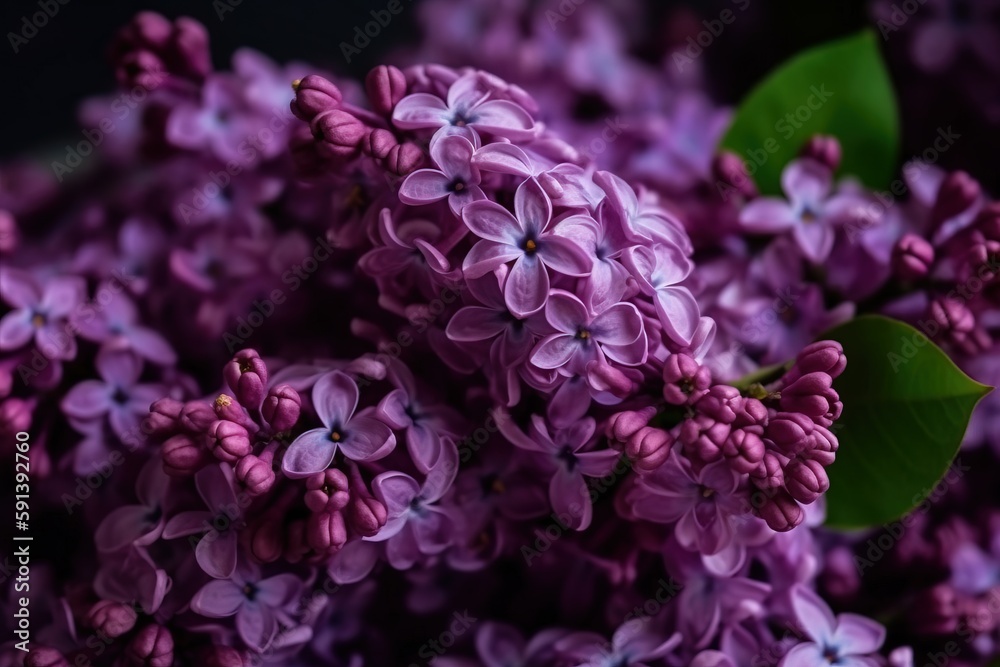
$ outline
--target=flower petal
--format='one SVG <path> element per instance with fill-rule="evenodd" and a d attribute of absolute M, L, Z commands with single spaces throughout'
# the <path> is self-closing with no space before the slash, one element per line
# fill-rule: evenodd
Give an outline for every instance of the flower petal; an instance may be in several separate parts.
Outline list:
<path fill-rule="evenodd" d="M 377 460 L 386 456 L 395 448 L 396 438 L 389 426 L 373 417 L 358 415 L 349 422 L 347 438 L 340 445 L 344 456 L 355 461 L 368 461 Z"/>
<path fill-rule="evenodd" d="M 316 383 L 312 392 L 312 398 L 316 412 L 323 424 L 329 428 L 345 426 L 355 412 L 359 398 L 359 390 L 357 384 L 351 377 L 340 371 L 332 371 L 321 377 Z"/>
<path fill-rule="evenodd" d="M 468 204 L 463 210 L 462 214 L 463 220 L 467 227 L 479 237 L 500 243 L 516 245 L 526 232 L 522 222 L 501 205 L 493 201 L 482 200 Z"/>
<path fill-rule="evenodd" d="M 192 610 L 199 614 L 212 618 L 221 618 L 235 615 L 247 600 L 240 585 L 231 580 L 225 579 L 218 579 L 205 584 L 192 598 L 190 604 Z"/>
<path fill-rule="evenodd" d="M 507 307 L 516 317 L 523 318 L 540 310 L 545 306 L 550 284 L 548 274 L 544 264 L 534 258 L 523 256 L 514 263 L 504 285 L 504 294 Z"/>
<path fill-rule="evenodd" d="M 332 461 L 339 445 L 331 440 L 329 428 L 320 428 L 308 431 L 302 434 L 292 442 L 282 459 L 282 470 L 287 477 L 294 478 L 300 478 L 309 476 L 327 469 Z"/>
<path fill-rule="evenodd" d="M 410 173 L 403 182 L 398 192 L 399 199 L 404 203 L 410 205 L 421 205 L 441 200 L 451 194 L 449 187 L 451 179 L 440 171 L 433 169 L 421 169 Z"/>
<path fill-rule="evenodd" d="M 393 110 L 392 120 L 395 126 L 401 129 L 414 129 L 440 127 L 448 122 L 449 111 L 444 101 L 436 96 L 425 93 L 419 93 L 405 96 Z"/>

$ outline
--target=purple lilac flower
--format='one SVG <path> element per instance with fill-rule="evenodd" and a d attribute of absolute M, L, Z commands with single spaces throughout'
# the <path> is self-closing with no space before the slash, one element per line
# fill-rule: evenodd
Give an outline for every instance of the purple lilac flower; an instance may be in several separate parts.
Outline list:
<path fill-rule="evenodd" d="M 47 358 L 53 359 L 70 360 L 76 356 L 77 347 L 72 327 L 67 326 L 70 315 L 83 303 L 85 296 L 85 284 L 80 278 L 71 276 L 55 277 L 48 280 L 43 288 L 30 274 L 5 266 L 0 272 L 0 283 L 3 300 L 14 309 L 0 318 L 0 350 L 5 351 L 15 350 L 33 341 Z"/>
<path fill-rule="evenodd" d="M 828 606 L 815 592 L 803 586 L 797 586 L 791 590 L 791 601 L 797 622 L 810 640 L 799 644 L 792 648 L 781 661 L 780 667 L 822 667 L 826 665 L 848 665 L 852 667 L 874 666 L 878 664 L 877 660 L 869 656 L 881 647 L 885 638 L 885 629 L 875 621 L 853 614 L 846 613 L 834 617 Z"/>
<path fill-rule="evenodd" d="M 402 202 L 411 205 L 418 205 L 432 203 L 447 198 L 450 207 L 455 216 L 460 216 L 465 205 L 473 201 L 483 200 L 487 198 L 479 186 L 480 178 L 478 169 L 470 162 L 476 148 L 467 138 L 455 135 L 441 137 L 431 144 L 431 158 L 439 169 L 422 169 L 412 172 L 400 186 L 399 197 Z"/>

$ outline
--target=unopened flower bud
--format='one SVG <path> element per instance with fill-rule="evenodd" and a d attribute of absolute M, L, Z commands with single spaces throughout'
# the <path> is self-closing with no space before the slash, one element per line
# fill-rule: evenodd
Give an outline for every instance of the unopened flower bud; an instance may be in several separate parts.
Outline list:
<path fill-rule="evenodd" d="M 738 155 L 732 152 L 724 151 L 715 157 L 712 164 L 712 174 L 717 182 L 735 190 L 745 199 L 752 199 L 758 196 L 759 191 L 752 177 L 748 172 L 744 160 Z"/>
<path fill-rule="evenodd" d="M 226 394 L 220 394 L 213 402 L 212 406 L 218 419 L 230 421 L 241 425 L 245 427 L 250 421 L 241 405 L 232 397 Z"/>
<path fill-rule="evenodd" d="M 745 399 L 736 388 L 728 385 L 719 384 L 711 387 L 705 395 L 696 402 L 695 408 L 701 413 L 710 417 L 715 421 L 727 424 L 731 424 L 735 421 L 737 412 L 741 410 Z"/>
<path fill-rule="evenodd" d="M 203 667 L 247 667 L 249 663 L 245 661 L 242 653 L 238 650 L 232 647 L 224 646 L 213 646 L 204 649 L 199 652 L 198 656 L 200 660 L 197 664 Z"/>
<path fill-rule="evenodd" d="M 842 154 L 841 145 L 836 137 L 827 135 L 813 135 L 800 150 L 800 157 L 812 159 L 826 166 L 831 172 L 836 171 L 840 164 Z"/>
<path fill-rule="evenodd" d="M 411 142 L 405 142 L 392 147 L 383 162 L 387 170 L 399 176 L 403 176 L 407 175 L 418 168 L 424 160 L 424 155 L 420 148 Z"/>
<path fill-rule="evenodd" d="M 668 458 L 674 443 L 674 438 L 669 432 L 655 427 L 646 426 L 641 428 L 628 439 L 625 448 L 626 453 L 632 461 L 635 468 L 642 471 L 651 471 L 656 469 Z"/>
<path fill-rule="evenodd" d="M 174 657 L 173 652 L 174 644 L 172 636 L 168 629 L 160 625 L 150 624 L 139 631 L 126 649 L 126 658 L 130 667 L 172 667 Z"/>
<path fill-rule="evenodd" d="M 319 115 L 310 123 L 315 137 L 323 142 L 321 147 L 330 157 L 346 158 L 353 157 L 358 150 L 360 142 L 365 136 L 367 132 L 365 125 L 354 116 L 342 110 L 330 110 Z"/>
<path fill-rule="evenodd" d="M 765 431 L 765 437 L 769 438 L 785 455 L 792 456 L 810 447 L 812 443 L 809 438 L 816 426 L 812 419 L 805 415 L 792 412 L 781 412 L 771 418 Z"/>
<path fill-rule="evenodd" d="M 785 469 L 785 487 L 793 498 L 802 504 L 809 504 L 813 502 L 829 489 L 829 479 L 823 465 L 814 459 L 802 458 L 792 459 Z"/>
<path fill-rule="evenodd" d="M 935 259 L 934 247 L 925 239 L 915 234 L 909 233 L 899 239 L 893 249 L 892 256 L 892 266 L 895 273 L 900 279 L 907 281 L 919 280 L 928 274 Z"/>
<path fill-rule="evenodd" d="M 58 650 L 47 647 L 36 646 L 31 649 L 25 658 L 24 663 L 25 667 L 70 667 L 70 664 Z"/>
<path fill-rule="evenodd" d="M 711 374 L 708 368 L 701 365 L 689 355 L 681 353 L 669 356 L 663 366 L 662 377 L 664 382 L 663 395 L 666 402 L 677 405 L 693 404 L 708 392 L 711 382 Z"/>
<path fill-rule="evenodd" d="M 936 227 L 960 214 L 970 208 L 981 196 L 981 187 L 978 181 L 962 170 L 947 174 L 940 185 L 932 211 L 932 224 Z"/>
<path fill-rule="evenodd" d="M 782 379 L 782 386 L 788 386 L 795 380 L 804 375 L 815 372 L 822 372 L 827 374 L 833 379 L 839 377 L 847 366 L 847 359 L 840 343 L 832 340 L 820 340 L 807 346 L 798 354 L 794 365 Z"/>
<path fill-rule="evenodd" d="M 254 349 L 245 349 L 237 352 L 232 360 L 225 365 L 223 373 L 229 387 L 234 393 L 240 404 L 251 410 L 255 410 L 260 406 L 266 392 L 268 373 L 265 363 Z"/>
<path fill-rule="evenodd" d="M 940 336 L 946 341 L 963 349 L 966 344 L 974 340 L 974 332 L 976 325 L 975 317 L 971 310 L 960 300 L 946 297 L 941 297 L 931 302 L 928 312 L 931 322 L 925 325 L 925 329 L 929 328 L 929 324 L 936 324 L 938 328 L 935 334 Z"/>
<path fill-rule="evenodd" d="M 101 600 L 93 605 L 88 612 L 88 623 L 95 630 L 112 639 L 122 636 L 133 628 L 137 619 L 137 613 L 132 606 L 108 600 Z"/>
<path fill-rule="evenodd" d="M 276 476 L 271 463 L 252 454 L 248 454 L 240 458 L 235 467 L 235 478 L 246 488 L 248 495 L 257 496 L 266 493 L 273 487 L 276 480 Z"/>
<path fill-rule="evenodd" d="M 282 556 L 284 549 L 284 530 L 281 520 L 269 513 L 249 527 L 250 541 L 250 550 L 253 556 L 262 563 L 276 562 Z"/>
<path fill-rule="evenodd" d="M 706 464 L 719 459 L 722 455 L 721 448 L 731 432 L 730 424 L 718 422 L 706 415 L 699 415 L 693 418 L 685 420 L 681 426 L 680 439 L 687 454 L 699 461 Z"/>
<path fill-rule="evenodd" d="M 16 397 L 12 397 L 0 402 L 0 434 L 12 436 L 21 431 L 27 431 L 30 427 L 32 419 L 32 411 L 30 403 L 22 399 Z"/>
<path fill-rule="evenodd" d="M 179 422 L 182 428 L 193 434 L 204 433 L 207 428 L 218 419 L 211 405 L 201 401 L 190 401 L 184 404 L 179 417 Z"/>
<path fill-rule="evenodd" d="M 759 434 L 745 429 L 737 429 L 732 431 L 722 446 L 722 453 L 730 467 L 736 472 L 743 474 L 749 473 L 758 468 L 762 461 L 765 453 L 765 446 Z"/>
<path fill-rule="evenodd" d="M 353 532 L 363 537 L 369 537 L 376 534 L 387 521 L 387 511 L 384 505 L 376 499 L 366 493 L 362 494 L 355 493 L 355 487 L 352 486 L 351 500 L 346 509 L 346 519 Z"/>
<path fill-rule="evenodd" d="M 745 398 L 736 411 L 736 416 L 732 426 L 735 428 L 754 428 L 759 435 L 768 422 L 769 416 L 768 409 L 760 400 L 753 398 Z"/>
<path fill-rule="evenodd" d="M 632 435 L 642 428 L 646 426 L 655 414 L 657 409 L 653 406 L 649 406 L 638 410 L 615 413 L 609 420 L 606 427 L 606 435 L 611 442 L 623 443 L 629 440 Z"/>
<path fill-rule="evenodd" d="M 839 400 L 838 394 L 832 387 L 832 378 L 829 374 L 821 372 L 814 372 L 805 374 L 781 390 L 780 406 L 782 410 L 795 413 L 801 413 L 813 418 L 821 416 L 831 412 L 831 404 Z"/>
<path fill-rule="evenodd" d="M 779 488 L 783 486 L 785 481 L 784 476 L 784 469 L 787 460 L 773 452 L 765 451 L 761 461 L 755 469 L 750 474 L 758 488 L 771 490 Z"/>
<path fill-rule="evenodd" d="M 339 511 L 324 511 L 311 515 L 307 521 L 306 532 L 306 538 L 310 547 L 319 554 L 333 554 L 340 550 L 347 541 L 347 529 L 343 514 Z"/>
<path fill-rule="evenodd" d="M 959 616 L 958 610 L 959 600 L 955 590 L 950 584 L 944 583 L 935 586 L 918 594 L 917 598 L 909 608 L 909 617 L 910 626 L 916 631 L 928 636 L 935 636 L 948 635 L 954 633 L 958 626 Z"/>
<path fill-rule="evenodd" d="M 293 83 L 295 97 L 290 106 L 292 112 L 300 119 L 309 122 L 322 113 L 337 109 L 342 101 L 342 93 L 336 85 L 319 75 L 309 75 Z"/>
<path fill-rule="evenodd" d="M 335 468 L 329 468 L 306 479 L 306 491 L 304 499 L 306 505 L 312 512 L 335 511 L 345 508 L 351 498 L 348 489 L 348 478 L 342 471 Z"/>
<path fill-rule="evenodd" d="M 165 436 L 174 432 L 180 426 L 179 419 L 184 406 L 182 402 L 166 396 L 152 403 L 149 416 L 145 420 L 146 428 L 151 436 Z"/>
<path fill-rule="evenodd" d="M 601 362 L 589 362 L 586 368 L 588 382 L 593 389 L 600 392 L 606 392 L 619 398 L 625 398 L 634 392 L 637 384 L 621 370 L 607 363 Z"/>
<path fill-rule="evenodd" d="M 232 464 L 241 458 L 251 453 L 252 447 L 247 430 L 239 424 L 226 420 L 217 420 L 211 424 L 208 430 L 207 443 L 214 456 L 220 460 Z"/>
<path fill-rule="evenodd" d="M 266 397 L 262 407 L 262 414 L 264 418 L 275 432 L 284 432 L 289 430 L 297 423 L 301 410 L 301 398 L 296 390 L 286 384 L 282 384 L 271 389 Z"/>
<path fill-rule="evenodd" d="M 366 90 L 372 109 L 378 114 L 389 117 L 398 102 L 406 95 L 407 87 L 405 76 L 397 67 L 382 65 L 374 68 L 369 72 L 366 78 Z"/>
<path fill-rule="evenodd" d="M 766 496 L 757 511 L 759 515 L 771 529 L 777 532 L 785 532 L 791 530 L 801 523 L 804 517 L 804 513 L 800 505 L 789 495 L 785 491 L 778 490 L 775 494 Z"/>
<path fill-rule="evenodd" d="M 394 135 L 391 131 L 381 128 L 377 128 L 370 131 L 366 136 L 362 143 L 362 151 L 367 155 L 378 160 L 382 160 L 387 157 L 391 149 L 399 143 Z"/>
<path fill-rule="evenodd" d="M 170 438 L 164 442 L 162 449 L 162 455 L 164 466 L 164 472 L 168 475 L 175 477 L 184 477 L 192 475 L 207 465 L 210 461 L 210 455 L 208 451 L 189 435 L 180 434 Z"/>

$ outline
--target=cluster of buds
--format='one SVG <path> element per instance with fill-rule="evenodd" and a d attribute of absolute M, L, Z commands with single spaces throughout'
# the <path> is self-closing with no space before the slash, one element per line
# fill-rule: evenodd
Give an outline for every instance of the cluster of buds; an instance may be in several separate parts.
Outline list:
<path fill-rule="evenodd" d="M 201 82 L 211 70 L 211 59 L 207 32 L 202 24 L 188 17 L 180 17 L 173 21 L 153 12 L 140 12 L 130 23 L 120 30 L 111 47 L 111 57 L 119 83 L 125 87 L 138 86 L 151 90 L 159 86 L 165 74 L 179 80 Z"/>
<path fill-rule="evenodd" d="M 371 71 L 366 80 L 366 87 L 372 111 L 362 109 L 345 102 L 338 87 L 322 76 L 310 75 L 294 82 L 295 97 L 289 108 L 299 118 L 308 123 L 316 142 L 316 150 L 326 159 L 350 160 L 363 153 L 373 159 L 380 167 L 397 176 L 404 176 L 419 167 L 424 159 L 424 152 L 413 142 L 400 140 L 390 121 L 393 109 L 406 93 L 407 83 L 403 72 L 393 66 L 379 66 Z"/>
<path fill-rule="evenodd" d="M 215 459 L 232 465 L 236 478 L 252 497 L 270 491 L 275 482 L 274 461 L 290 430 L 298 420 L 301 409 L 301 398 L 293 388 L 284 384 L 267 389 L 268 375 L 266 365 L 256 352 L 248 349 L 239 351 L 224 369 L 224 377 L 233 394 L 220 394 L 211 405 L 202 401 L 193 401 L 183 404 L 167 397 L 153 404 L 149 418 L 158 434 L 169 436 L 163 444 L 164 471 L 174 476 L 190 476 Z"/>

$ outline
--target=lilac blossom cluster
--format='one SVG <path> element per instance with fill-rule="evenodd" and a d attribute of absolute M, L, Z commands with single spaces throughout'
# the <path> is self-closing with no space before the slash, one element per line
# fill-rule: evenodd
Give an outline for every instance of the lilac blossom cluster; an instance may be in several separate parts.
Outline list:
<path fill-rule="evenodd" d="M 984 382 L 1000 376 L 997 208 L 970 175 L 913 163 L 904 168 L 908 198 L 892 203 L 852 181 L 834 182 L 841 149 L 833 137 L 813 137 L 783 173 L 784 198 L 762 197 L 738 155 L 713 153 L 729 113 L 709 102 L 695 65 L 680 80 L 666 52 L 661 70 L 635 58 L 614 14 L 629 4 L 588 2 L 557 21 L 524 3 L 430 1 L 421 5 L 429 42 L 403 60 L 457 65 L 376 66 L 360 86 L 299 63 L 280 67 L 254 51 L 237 51 L 230 72 L 212 69 L 205 30 L 193 21 L 142 13 L 117 37 L 111 55 L 120 84 L 152 91 L 88 166 L 57 189 L 47 173 L 19 163 L 0 167 L 0 282 L 0 435 L 31 430 L 39 503 L 80 547 L 35 570 L 34 641 L 26 657 L 11 642 L 0 647 L 0 666 L 328 665 L 657 665 L 822 667 L 831 664 L 906 667 L 927 635 L 967 638 L 953 664 L 978 664 L 998 646 L 996 497 L 970 474 L 948 496 L 979 493 L 988 512 L 960 517 L 943 502 L 877 563 L 902 582 L 934 573 L 915 610 L 887 609 L 862 566 L 868 537 L 831 536 L 820 528 L 842 404 L 832 384 L 848 363 L 839 344 L 815 338 L 860 310 L 908 318 Z M 978 409 L 967 447 L 996 442 L 1000 413 L 994 397 Z M 83 120 L 105 116 L 111 97 L 86 103 Z M 597 98 L 608 118 L 587 118 L 572 110 Z M 995 455 L 981 446 L 975 455 L 995 466 Z"/>

